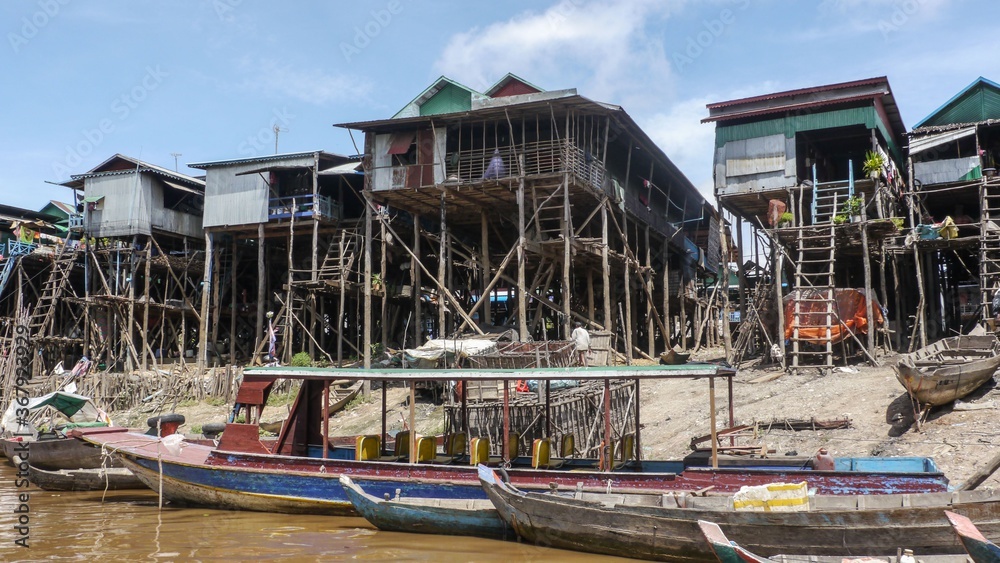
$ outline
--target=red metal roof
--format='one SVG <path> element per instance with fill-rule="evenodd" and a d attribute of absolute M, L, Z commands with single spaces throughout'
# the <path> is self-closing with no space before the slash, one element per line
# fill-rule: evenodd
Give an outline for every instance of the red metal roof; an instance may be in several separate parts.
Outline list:
<path fill-rule="evenodd" d="M 707 109 L 716 109 L 736 105 L 796 96 L 801 95 L 806 95 L 814 93 L 855 87 L 883 83 L 888 87 L 888 79 L 884 76 L 872 78 L 821 86 L 811 87 L 785 91 L 732 100 L 708 104 Z"/>

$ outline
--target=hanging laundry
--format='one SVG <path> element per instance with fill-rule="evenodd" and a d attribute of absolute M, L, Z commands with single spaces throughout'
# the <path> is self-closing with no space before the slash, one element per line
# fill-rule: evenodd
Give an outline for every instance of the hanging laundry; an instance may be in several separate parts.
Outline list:
<path fill-rule="evenodd" d="M 506 169 L 499 150 L 495 149 L 492 157 L 483 175 L 482 179 L 497 179 L 506 176 Z"/>

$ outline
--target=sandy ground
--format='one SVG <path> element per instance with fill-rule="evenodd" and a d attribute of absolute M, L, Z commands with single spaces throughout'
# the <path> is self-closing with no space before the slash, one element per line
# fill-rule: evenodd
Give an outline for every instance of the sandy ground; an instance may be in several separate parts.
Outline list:
<path fill-rule="evenodd" d="M 919 432 L 913 424 L 913 410 L 891 367 L 895 356 L 880 357 L 883 367 L 861 365 L 825 373 L 810 368 L 799 374 L 784 373 L 775 379 L 755 384 L 750 381 L 779 373 L 776 367 L 754 367 L 755 361 L 742 365 L 732 386 L 736 424 L 760 423 L 758 435 L 738 442 L 774 450 L 773 457 L 795 452 L 799 455 L 812 455 L 823 446 L 834 456 L 931 456 L 954 484 L 960 483 L 1000 452 L 996 444 L 1000 429 L 997 419 L 1000 393 L 991 382 L 965 399 L 971 411 L 949 405 L 933 410 Z M 644 458 L 679 458 L 689 453 L 691 438 L 710 433 L 708 381 L 665 380 L 642 382 L 641 439 Z M 338 435 L 349 435 L 377 431 L 380 424 L 381 390 L 376 387 L 367 401 L 359 401 L 337 414 L 330 424 Z M 182 430 L 190 433 L 204 423 L 224 421 L 232 406 L 187 402 L 174 408 L 188 419 Z M 432 402 L 429 396 L 417 395 L 417 431 L 426 435 L 442 433 L 443 407 Z M 408 412 L 408 391 L 402 386 L 389 385 L 387 398 L 389 431 L 401 429 Z M 846 417 L 852 421 L 848 429 L 795 431 L 775 428 L 770 423 L 787 419 L 828 420 Z M 728 424 L 727 385 L 721 380 L 716 386 L 719 428 Z M 284 419 L 290 405 L 267 406 L 263 419 L 269 421 Z M 118 416 L 123 423 L 144 426 L 145 418 L 157 413 L 136 412 Z M 698 354 L 693 360 L 721 360 L 722 349 L 708 349 Z M 1000 471 L 981 486 L 1000 486 Z"/>

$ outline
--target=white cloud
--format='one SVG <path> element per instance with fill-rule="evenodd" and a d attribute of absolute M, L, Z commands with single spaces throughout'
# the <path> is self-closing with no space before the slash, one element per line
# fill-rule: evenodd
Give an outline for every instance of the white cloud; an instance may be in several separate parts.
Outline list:
<path fill-rule="evenodd" d="M 443 74 L 482 91 L 509 71 L 547 88 L 577 87 L 581 94 L 595 99 L 631 106 L 648 103 L 652 98 L 651 93 L 669 91 L 672 75 L 669 57 L 665 54 L 660 39 L 647 30 L 649 21 L 669 17 L 684 0 L 615 0 L 608 2 L 587 2 L 583 0 L 563 0 L 543 11 L 528 11 L 482 28 L 477 27 L 453 36 L 434 66 Z"/>
<path fill-rule="evenodd" d="M 317 105 L 323 105 L 344 102 L 355 102 L 368 99 L 373 87 L 370 80 L 346 74 L 329 73 L 319 68 L 303 69 L 294 67 L 287 63 L 269 59 L 265 59 L 252 63 L 244 60 L 239 66 L 252 75 L 240 83 L 239 88 L 260 92 L 269 95 L 294 99 Z"/>
<path fill-rule="evenodd" d="M 795 41 L 811 41 L 871 33 L 877 33 L 886 41 L 890 41 L 894 35 L 914 23 L 936 23 L 937 17 L 942 9 L 947 9 L 950 0 L 824 0 L 818 7 L 818 16 L 823 25 L 792 34 L 789 38 Z"/>
<path fill-rule="evenodd" d="M 706 104 L 720 100 L 701 97 L 682 101 L 672 105 L 671 109 L 667 112 L 656 114 L 647 119 L 637 120 L 642 128 L 699 190 L 706 199 L 714 201 L 712 175 L 715 129 L 712 123 L 701 123 L 701 119 L 707 116 Z"/>

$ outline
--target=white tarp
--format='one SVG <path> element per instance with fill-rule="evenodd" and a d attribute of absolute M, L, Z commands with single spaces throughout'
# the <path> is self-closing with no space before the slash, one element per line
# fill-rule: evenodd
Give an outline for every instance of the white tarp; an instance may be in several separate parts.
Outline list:
<path fill-rule="evenodd" d="M 925 150 L 969 136 L 974 135 L 976 131 L 976 127 L 972 127 L 964 128 L 915 138 L 910 141 L 909 146 L 909 150 L 910 154 L 916 154 Z"/>
<path fill-rule="evenodd" d="M 65 392 L 54 392 L 40 397 L 29 399 L 25 406 L 20 405 L 17 400 L 13 400 L 0 421 L 0 426 L 4 430 L 13 434 L 28 434 L 37 435 L 37 430 L 29 419 L 26 424 L 18 424 L 18 418 L 27 419 L 33 414 L 44 408 L 49 407 L 59 412 L 71 423 L 86 423 L 101 422 L 110 425 L 111 421 L 106 413 L 95 405 L 89 397 Z M 18 409 L 27 409 L 28 417 L 18 417 L 17 413 Z"/>
<path fill-rule="evenodd" d="M 418 348 L 404 350 L 404 357 L 409 367 L 424 368 L 435 368 L 438 360 L 443 357 L 451 359 L 455 357 L 464 357 L 488 353 L 496 350 L 497 346 L 495 341 L 484 339 L 468 339 L 464 340 L 442 339 L 433 339 Z"/>

